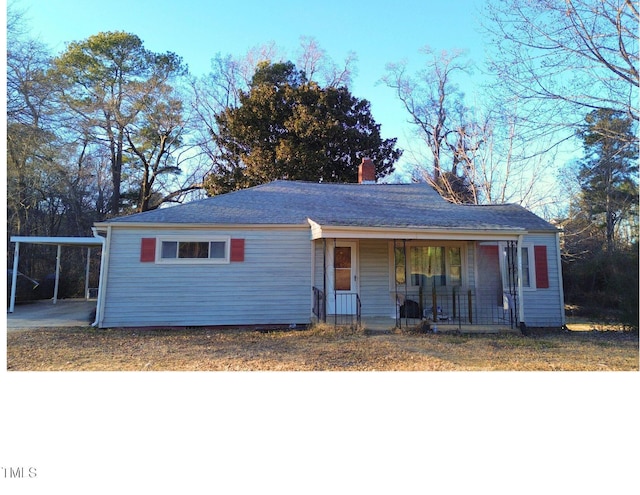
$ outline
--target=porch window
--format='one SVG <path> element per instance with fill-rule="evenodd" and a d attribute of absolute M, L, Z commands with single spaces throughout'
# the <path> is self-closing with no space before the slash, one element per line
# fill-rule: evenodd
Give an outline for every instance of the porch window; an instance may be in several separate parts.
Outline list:
<path fill-rule="evenodd" d="M 462 285 L 462 254 L 460 246 L 439 246 L 415 245 L 407 246 L 407 259 L 406 261 L 404 248 L 396 246 L 394 250 L 395 270 L 395 281 L 397 285 L 405 285 L 408 276 L 410 287 L 427 287 L 458 286 Z"/>
<path fill-rule="evenodd" d="M 510 268 L 514 273 L 517 272 L 517 248 L 514 242 L 513 246 L 504 248 L 505 267 L 503 273 L 503 282 L 505 287 L 509 286 L 508 274 L 509 270 L 509 264 L 514 265 Z M 531 271 L 530 254 L 532 251 L 529 246 L 522 246 L 522 284 L 523 288 L 531 288 L 531 278 L 532 273 Z"/>

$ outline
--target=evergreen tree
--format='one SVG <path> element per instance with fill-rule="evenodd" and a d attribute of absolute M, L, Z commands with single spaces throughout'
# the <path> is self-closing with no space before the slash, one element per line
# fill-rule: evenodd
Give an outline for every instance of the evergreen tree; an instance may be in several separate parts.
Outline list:
<path fill-rule="evenodd" d="M 357 178 L 357 167 L 362 157 L 369 156 L 376 165 L 376 174 L 378 178 L 393 171 L 393 165 L 402 153 L 395 147 L 396 139 L 381 139 L 380 127 L 372 117 L 369 102 L 354 97 L 346 87 L 322 87 L 310 80 L 290 62 L 276 64 L 264 63 L 259 65 L 252 79 L 249 90 L 240 94 L 238 107 L 228 107 L 216 115 L 218 129 L 213 135 L 219 151 L 214 160 L 213 173 L 208 176 L 205 186 L 210 194 L 217 194 L 260 184 L 278 179 L 335 182 L 355 182 Z"/>
<path fill-rule="evenodd" d="M 589 213 L 591 218 L 598 223 L 605 233 L 607 251 L 613 251 L 616 243 L 616 232 L 621 223 L 637 214 L 638 196 L 638 185 L 634 177 L 637 172 L 638 144 L 634 131 L 634 121 L 626 114 L 600 108 L 589 113 L 586 118 L 587 125 L 580 133 L 584 143 L 585 157 L 580 166 L 579 176 L 582 192 L 582 205 Z"/>
<path fill-rule="evenodd" d="M 91 36 L 84 41 L 70 43 L 62 54 L 54 59 L 47 77 L 56 82 L 61 108 L 69 112 L 70 132 L 91 136 L 92 145 L 103 146 L 108 154 L 112 187 L 109 212 L 114 216 L 122 212 L 122 191 L 128 176 L 145 175 L 135 194 L 138 198 L 138 210 L 151 207 L 150 199 L 152 195 L 150 174 L 178 173 L 177 167 L 158 166 L 153 171 L 150 163 L 169 154 L 171 150 L 168 141 L 175 143 L 181 126 L 181 109 L 171 89 L 171 83 L 187 73 L 187 68 L 178 55 L 170 52 L 158 54 L 144 48 L 142 40 L 133 34 L 122 32 L 105 32 Z M 160 146 L 157 142 L 150 144 L 144 134 L 150 131 L 164 136 L 161 152 L 149 151 Z M 129 166 L 132 157 L 134 162 L 132 171 Z M 162 114 L 162 122 L 157 122 Z"/>

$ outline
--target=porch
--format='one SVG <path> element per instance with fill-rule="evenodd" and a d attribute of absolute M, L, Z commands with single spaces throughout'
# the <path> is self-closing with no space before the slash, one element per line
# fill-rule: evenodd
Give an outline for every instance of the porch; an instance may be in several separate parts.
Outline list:
<path fill-rule="evenodd" d="M 335 325 L 358 325 L 375 331 L 414 327 L 420 325 L 443 332 L 449 331 L 483 333 L 518 331 L 522 320 L 521 295 L 522 248 L 517 237 L 508 239 L 455 240 L 433 239 L 392 240 L 384 239 L 320 239 L 314 244 L 313 320 Z"/>

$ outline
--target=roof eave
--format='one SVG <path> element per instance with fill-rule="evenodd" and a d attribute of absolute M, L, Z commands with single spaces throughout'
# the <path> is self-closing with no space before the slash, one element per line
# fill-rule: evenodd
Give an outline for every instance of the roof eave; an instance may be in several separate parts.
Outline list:
<path fill-rule="evenodd" d="M 332 225 L 322 225 L 310 219 L 308 221 L 311 227 L 312 239 L 333 238 L 382 239 L 431 240 L 459 240 L 463 241 L 482 240 L 517 240 L 518 236 L 529 233 L 526 229 L 462 229 L 407 227 L 367 227 Z"/>
<path fill-rule="evenodd" d="M 57 237 L 53 236 L 10 236 L 10 242 L 25 243 L 47 245 L 79 246 L 89 247 L 100 246 L 102 245 L 102 241 L 95 237 L 69 237 L 61 236 Z"/>
<path fill-rule="evenodd" d="M 93 225 L 99 229 L 104 229 L 108 227 L 113 227 L 133 229 L 176 229 L 180 228 L 201 229 L 275 229 L 273 228 L 308 230 L 308 225 L 303 223 L 299 224 L 247 224 L 225 223 L 190 223 L 168 222 L 98 222 Z"/>

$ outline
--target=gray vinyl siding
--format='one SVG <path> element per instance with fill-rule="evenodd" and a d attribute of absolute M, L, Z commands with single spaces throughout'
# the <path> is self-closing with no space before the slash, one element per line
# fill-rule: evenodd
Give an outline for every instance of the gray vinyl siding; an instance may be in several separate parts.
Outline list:
<path fill-rule="evenodd" d="M 281 324 L 308 323 L 311 310 L 311 254 L 308 230 L 272 229 L 251 230 L 191 229 L 154 230 L 118 228 L 114 227 L 112 232 L 104 311 L 103 327 L 136 326 L 192 326 Z M 200 235 L 225 236 L 245 239 L 245 261 L 226 264 L 157 264 L 153 262 L 140 262 L 141 239 L 147 237 Z"/>
<path fill-rule="evenodd" d="M 360 293 L 363 317 L 372 317 L 391 316 L 395 310 L 394 302 L 391 298 L 390 285 L 390 267 L 389 240 L 360 240 L 359 246 Z"/>
<path fill-rule="evenodd" d="M 543 245 L 547 247 L 547 262 L 549 281 L 549 288 L 539 288 L 523 291 L 524 309 L 524 322 L 530 327 L 553 327 L 562 325 L 564 309 L 561 304 L 561 268 L 558 264 L 558 260 L 555 234 L 531 234 L 524 237 L 524 244 L 534 246 Z"/>

